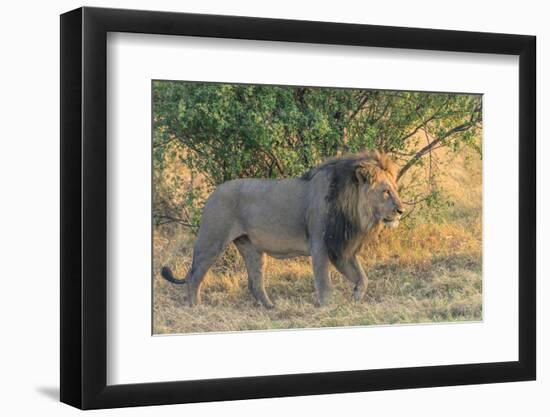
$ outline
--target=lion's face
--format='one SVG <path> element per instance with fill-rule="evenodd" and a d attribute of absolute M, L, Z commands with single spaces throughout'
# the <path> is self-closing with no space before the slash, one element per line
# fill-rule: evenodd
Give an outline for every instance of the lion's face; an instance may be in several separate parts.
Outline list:
<path fill-rule="evenodd" d="M 378 169 L 369 169 L 368 174 L 364 176 L 369 179 L 364 183 L 363 194 L 363 207 L 368 208 L 377 223 L 382 222 L 386 227 L 394 228 L 398 226 L 401 216 L 404 212 L 404 208 L 398 193 L 394 175 L 390 172 Z"/>
<path fill-rule="evenodd" d="M 404 210 L 403 206 L 398 194 L 396 185 L 392 178 L 386 175 L 387 178 L 374 184 L 369 193 L 374 209 L 374 214 L 377 220 L 383 222 L 388 227 L 393 228 L 397 227 Z"/>

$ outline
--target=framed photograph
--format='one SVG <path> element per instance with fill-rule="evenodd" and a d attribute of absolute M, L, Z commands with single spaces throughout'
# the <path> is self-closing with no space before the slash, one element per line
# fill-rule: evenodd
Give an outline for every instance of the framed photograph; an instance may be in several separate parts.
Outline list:
<path fill-rule="evenodd" d="M 197 402 L 533 380 L 536 375 L 535 37 L 530 36 L 84 7 L 61 15 L 61 401 L 83 409 Z"/>

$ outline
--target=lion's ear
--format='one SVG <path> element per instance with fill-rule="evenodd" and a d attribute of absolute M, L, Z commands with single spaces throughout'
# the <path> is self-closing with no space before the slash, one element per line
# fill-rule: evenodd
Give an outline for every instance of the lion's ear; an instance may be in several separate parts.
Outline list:
<path fill-rule="evenodd" d="M 400 169 L 400 168 L 397 164 L 390 160 L 388 160 L 387 168 L 386 169 L 390 174 L 393 177 L 394 181 L 397 181 Z"/>
<path fill-rule="evenodd" d="M 371 184 L 375 176 L 376 167 L 371 164 L 361 164 L 356 167 L 355 171 L 355 175 L 357 180 L 361 185 L 366 183 Z"/>

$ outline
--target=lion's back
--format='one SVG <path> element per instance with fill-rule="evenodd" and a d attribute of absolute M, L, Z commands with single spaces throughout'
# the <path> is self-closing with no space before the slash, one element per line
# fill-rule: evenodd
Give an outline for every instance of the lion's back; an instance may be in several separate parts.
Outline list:
<path fill-rule="evenodd" d="M 299 179 L 270 180 L 266 179 L 238 179 L 224 183 L 217 188 L 212 197 L 218 200 L 236 216 L 246 223 L 269 222 L 273 223 L 277 220 L 292 219 L 302 216 L 307 205 L 306 199 L 308 183 Z"/>
<path fill-rule="evenodd" d="M 301 179 L 268 180 L 264 179 L 239 179 L 224 183 L 218 187 L 208 200 L 203 213 L 203 222 L 208 218 L 215 218 L 219 221 L 223 221 L 227 225 L 235 225 L 255 243 L 267 251 L 277 252 L 291 246 L 302 251 L 307 242 L 307 236 L 305 214 L 308 204 L 308 193 L 309 183 Z"/>

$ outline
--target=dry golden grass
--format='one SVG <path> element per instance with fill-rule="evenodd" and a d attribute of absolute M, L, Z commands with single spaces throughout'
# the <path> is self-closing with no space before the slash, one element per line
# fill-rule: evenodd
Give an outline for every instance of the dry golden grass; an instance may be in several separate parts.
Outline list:
<path fill-rule="evenodd" d="M 266 290 L 277 306 L 272 310 L 267 310 L 254 304 L 248 292 L 245 266 L 233 247 L 215 264 L 206 277 L 202 290 L 203 305 L 191 308 L 186 305 L 186 285 L 177 286 L 162 279 L 158 272 L 163 265 L 170 265 L 178 276 L 185 276 L 191 260 L 194 237 L 187 229 L 174 225 L 157 226 L 154 233 L 153 332 L 157 334 L 303 328 L 459 321 L 477 321 L 482 319 L 481 204 L 481 161 L 466 154 L 455 156 L 441 154 L 447 160 L 445 173 L 441 175 L 443 187 L 454 203 L 442 221 L 417 221 L 413 224 L 406 221 L 396 230 L 384 230 L 377 242 L 367 243 L 359 256 L 370 280 L 365 301 L 360 303 L 353 302 L 351 284 L 335 270 L 331 270 L 333 292 L 330 304 L 321 308 L 314 306 L 313 280 L 309 257 L 290 260 L 277 260 L 268 258 L 266 269 Z"/>
<path fill-rule="evenodd" d="M 186 286 L 176 286 L 165 281 L 156 273 L 154 280 L 154 333 L 175 333 L 318 327 L 469 320 L 481 320 L 481 260 L 479 244 L 462 228 L 451 225 L 424 226 L 381 237 L 379 247 L 367 246 L 359 256 L 369 275 L 369 285 L 365 302 L 356 304 L 352 298 L 351 285 L 335 270 L 330 271 L 334 287 L 331 303 L 322 309 L 314 306 L 312 273 L 309 258 L 285 261 L 268 258 L 266 271 L 267 291 L 276 304 L 275 310 L 268 310 L 254 305 L 247 289 L 245 268 L 234 251 L 210 271 L 203 286 L 203 305 L 197 308 L 186 307 Z M 172 264 L 180 275 L 184 275 L 190 262 L 190 253 L 176 258 L 169 255 L 171 246 L 177 243 L 172 241 L 166 245 L 166 258 L 159 254 L 158 258 L 164 258 L 168 264 Z M 226 265 L 231 257 L 235 257 L 235 265 Z M 154 266 L 157 272 L 162 262 Z"/>

